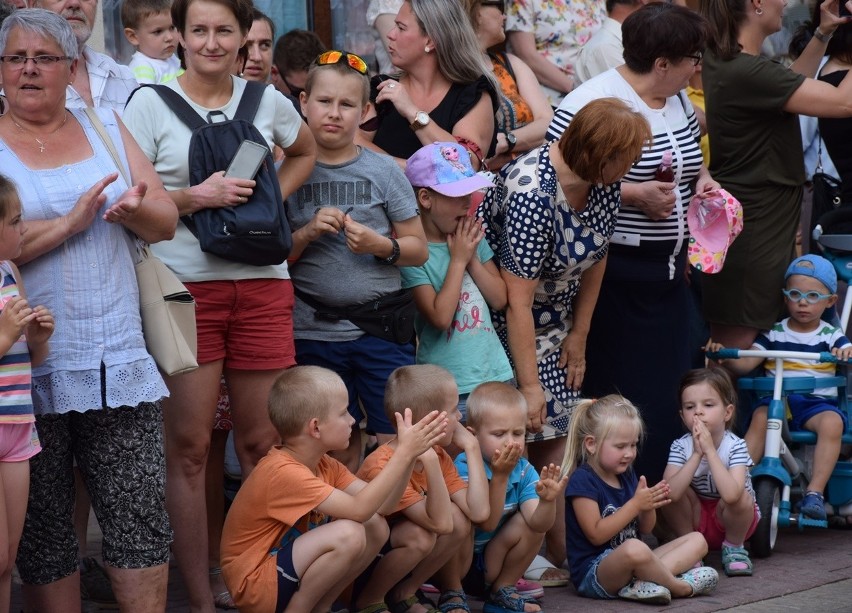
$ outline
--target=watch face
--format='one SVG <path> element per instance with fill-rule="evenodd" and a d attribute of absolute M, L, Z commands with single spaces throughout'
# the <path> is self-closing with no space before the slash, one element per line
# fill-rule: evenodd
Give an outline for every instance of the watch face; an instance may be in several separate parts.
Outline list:
<path fill-rule="evenodd" d="M 428 124 L 430 119 L 428 113 L 421 111 L 417 113 L 415 119 L 415 123 L 419 124 L 420 126 L 424 126 Z"/>
<path fill-rule="evenodd" d="M 506 134 L 506 138 L 508 143 L 514 146 L 517 142 L 517 137 L 512 133 L 510 132 Z"/>

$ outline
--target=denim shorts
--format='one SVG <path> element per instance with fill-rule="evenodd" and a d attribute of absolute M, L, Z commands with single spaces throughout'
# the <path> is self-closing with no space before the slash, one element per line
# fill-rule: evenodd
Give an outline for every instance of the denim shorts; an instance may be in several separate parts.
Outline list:
<path fill-rule="evenodd" d="M 597 571 L 600 564 L 606 557 L 615 550 L 608 548 L 593 560 L 586 574 L 577 588 L 578 594 L 583 597 L 599 599 L 616 599 L 618 595 L 613 595 L 609 593 L 600 585 L 597 575 Z"/>

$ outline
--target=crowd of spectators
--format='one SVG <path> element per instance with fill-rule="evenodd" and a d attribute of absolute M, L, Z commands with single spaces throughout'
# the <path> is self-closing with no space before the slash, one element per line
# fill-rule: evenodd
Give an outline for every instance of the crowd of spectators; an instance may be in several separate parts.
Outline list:
<path fill-rule="evenodd" d="M 25 228 L 21 248 L 3 274 L 24 285 L 44 328 L 52 328 L 48 353 L 40 355 L 46 331 L 27 328 L 32 352 L 31 420 L 0 414 L 0 425 L 27 422 L 41 451 L 25 459 L 0 458 L 0 483 L 22 478 L 4 473 L 5 464 L 28 462 L 26 512 L 2 489 L 8 555 L 17 562 L 28 611 L 52 611 L 95 594 L 129 612 L 164 609 L 169 554 L 174 554 L 194 613 L 235 605 L 218 567 L 224 518 L 223 465 L 229 435 L 243 481 L 281 438 L 266 409 L 278 377 L 298 364 L 327 367 L 342 377 L 355 423 L 348 445 L 334 454 L 354 474 L 373 445 L 394 441 L 398 424 L 384 414 L 384 384 L 397 368 L 450 358 L 433 345 L 478 327 L 496 337 L 487 356 L 466 355 L 449 366 L 463 399 L 480 382 L 464 376 L 465 362 L 498 360 L 497 378 L 518 388 L 527 408 L 526 452 L 534 467 L 560 464 L 576 403 L 617 393 L 631 400 L 644 420 L 646 439 L 634 469 L 652 484 L 662 479 L 670 442 L 681 435 L 679 383 L 707 338 L 696 338 L 696 328 L 723 346 L 746 348 L 782 314 L 784 273 L 795 254 L 806 173 L 798 115 L 818 118 L 821 155 L 832 158 L 843 182 L 842 201 L 851 204 L 852 23 L 840 0 L 819 0 L 791 65 L 760 55 L 765 39 L 781 29 L 784 3 L 773 0 L 700 0 L 700 7 L 636 0 L 371 0 L 365 18 L 376 34 L 372 58 L 327 48 L 318 35 L 301 29 L 277 34 L 275 24 L 247 0 L 123 0 L 125 35 L 136 51 L 128 68 L 88 46 L 99 0 L 0 1 L 0 74 L 3 90 L 0 124 L 1 173 L 15 185 Z M 191 131 L 147 83 L 171 89 L 202 116 L 233 115 L 250 81 L 267 83 L 254 122 L 272 152 L 294 237 L 291 258 L 277 265 L 254 267 L 205 253 L 180 216 L 247 202 L 256 183 L 217 172 L 193 186 L 188 161 Z M 197 301 L 198 370 L 169 377 L 158 370 L 143 341 L 133 265 L 142 241 L 180 278 Z M 718 274 L 702 274 L 687 262 L 687 211 L 693 196 L 724 188 L 743 204 L 743 227 Z M 424 347 L 377 338 L 348 320 L 320 318 L 320 308 L 363 304 L 412 286 Z M 544 538 L 546 558 L 527 576 L 556 585 L 567 583 L 564 496 L 554 501 L 557 520 Z M 475 189 L 444 193 L 421 179 L 424 147 L 460 172 L 481 173 Z M 89 498 L 103 532 L 103 565 L 85 557 Z M 0 570 L 0 612 L 7 603 L 11 563 Z M 692 306 L 700 284 L 704 310 Z M 445 280 L 458 296 L 441 292 Z"/>

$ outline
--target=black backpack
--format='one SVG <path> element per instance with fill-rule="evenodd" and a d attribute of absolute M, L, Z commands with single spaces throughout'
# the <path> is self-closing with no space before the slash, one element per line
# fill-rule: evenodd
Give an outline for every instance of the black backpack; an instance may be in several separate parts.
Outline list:
<path fill-rule="evenodd" d="M 269 152 L 254 179 L 256 183 L 252 195 L 247 202 L 236 207 L 208 208 L 180 218 L 199 241 L 201 250 L 228 260 L 259 266 L 280 264 L 286 260 L 292 246 L 292 238 L 272 154 Z M 214 173 L 226 169 L 243 141 L 248 139 L 267 147 L 266 141 L 252 122 L 259 106 L 266 85 L 249 80 L 232 120 L 219 111 L 211 111 L 206 119 L 197 113 L 175 90 L 163 85 L 142 85 L 152 87 L 180 120 L 192 130 L 188 156 L 190 185 L 198 185 Z"/>

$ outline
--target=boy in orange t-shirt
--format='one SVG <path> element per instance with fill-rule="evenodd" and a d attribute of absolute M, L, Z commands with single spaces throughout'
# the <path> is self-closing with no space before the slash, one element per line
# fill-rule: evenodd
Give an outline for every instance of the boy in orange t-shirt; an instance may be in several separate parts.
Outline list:
<path fill-rule="evenodd" d="M 394 414 L 398 435 L 397 453 L 369 485 L 352 475 L 343 465 L 325 454 L 329 451 L 347 448 L 354 419 L 348 413 L 348 392 L 338 374 L 316 366 L 298 366 L 284 372 L 275 382 L 269 396 L 269 415 L 282 439 L 256 466 L 237 494 L 226 520 L 222 538 L 222 574 L 238 608 L 243 613 L 328 610 L 345 587 L 374 559 L 389 535 L 387 523 L 377 512 L 391 512 L 400 498 L 417 458 L 444 437 L 448 424 L 445 414 L 433 410 L 413 425 L 410 410 Z"/>
<path fill-rule="evenodd" d="M 444 447 L 453 444 L 474 458 L 481 458 L 478 441 L 460 422 L 461 415 L 458 410 L 458 389 L 451 374 L 440 366 L 422 364 L 398 368 L 389 376 L 385 389 L 385 411 L 389 416 L 401 407 L 410 408 L 414 417 L 426 415 L 434 408 L 446 411 L 449 426 L 435 447 L 419 457 L 401 498 L 388 519 L 391 529 L 388 545 L 363 587 L 356 592 L 355 610 L 367 610 L 384 602 L 390 610 L 408 610 L 419 602 L 416 592 L 421 584 L 434 576 L 434 582 L 441 590 L 438 606 L 458 603 L 461 610 L 466 601 L 461 582 L 472 560 L 472 523 L 480 523 L 489 517 L 489 490 L 483 461 L 472 463 L 467 484 L 460 476 Z M 395 438 L 367 456 L 357 475 L 367 481 L 381 477 L 400 450 L 400 439 Z M 421 604 L 433 606 L 424 600 Z"/>

